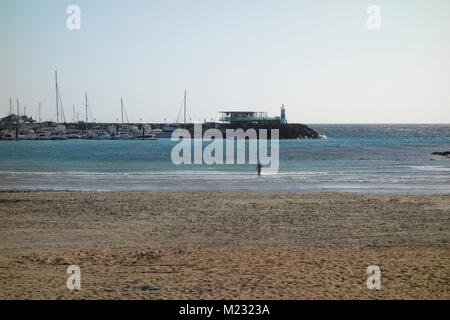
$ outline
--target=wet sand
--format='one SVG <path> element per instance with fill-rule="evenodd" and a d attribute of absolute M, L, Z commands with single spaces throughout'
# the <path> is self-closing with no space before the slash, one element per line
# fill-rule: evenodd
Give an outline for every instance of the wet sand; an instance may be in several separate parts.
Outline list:
<path fill-rule="evenodd" d="M 0 299 L 375 299 L 450 299 L 450 195 L 410 195 L 330 193 L 281 194 L 212 192 L 178 193 L 122 192 L 0 192 Z M 66 287 L 68 265 L 78 265 L 81 269 L 81 290 L 70 291 Z M 368 290 L 366 268 L 377 264 L 381 269 L 381 290 Z"/>

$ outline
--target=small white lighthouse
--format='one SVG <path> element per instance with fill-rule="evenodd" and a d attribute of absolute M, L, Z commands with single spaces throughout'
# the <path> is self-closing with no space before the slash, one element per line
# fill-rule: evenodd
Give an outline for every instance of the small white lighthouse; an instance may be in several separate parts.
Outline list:
<path fill-rule="evenodd" d="M 284 105 L 282 105 L 281 110 L 281 115 L 280 122 L 282 125 L 286 124 L 286 109 Z"/>

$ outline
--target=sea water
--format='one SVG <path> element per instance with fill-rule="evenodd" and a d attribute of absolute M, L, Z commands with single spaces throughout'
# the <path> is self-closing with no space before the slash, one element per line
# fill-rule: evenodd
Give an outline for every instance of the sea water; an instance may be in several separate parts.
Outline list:
<path fill-rule="evenodd" d="M 125 140 L 111 141 L 89 140 L 45 141 L 0 141 L 0 190 L 66 190 L 101 191 L 124 190 L 173 191 L 213 191 L 300 192 L 334 191 L 383 193 L 450 193 L 450 159 L 430 155 L 436 151 L 450 151 L 450 125 L 309 125 L 314 129 L 328 138 L 321 140 L 279 140 L 279 172 L 275 174 L 264 174 L 257 177 L 255 164 L 237 165 L 174 165 L 170 157 L 172 149 L 176 144 L 169 139 L 151 140 Z"/>

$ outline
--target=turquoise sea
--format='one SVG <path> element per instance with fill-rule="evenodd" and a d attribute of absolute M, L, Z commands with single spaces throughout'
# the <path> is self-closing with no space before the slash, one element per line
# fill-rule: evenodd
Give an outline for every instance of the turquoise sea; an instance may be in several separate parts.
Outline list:
<path fill-rule="evenodd" d="M 280 141 L 280 171 L 276 174 L 256 175 L 255 165 L 174 165 L 169 157 L 175 143 L 166 138 L 155 141 L 109 141 L 87 140 L 50 141 L 0 141 L 0 190 L 98 190 L 102 191 L 117 190 L 180 191 L 216 190 L 270 192 L 315 192 L 320 191 L 422 193 L 450 193 L 450 159 L 430 155 L 435 151 L 450 151 L 450 125 L 309 125 L 314 129 L 328 138 L 323 140 L 290 140 Z"/>

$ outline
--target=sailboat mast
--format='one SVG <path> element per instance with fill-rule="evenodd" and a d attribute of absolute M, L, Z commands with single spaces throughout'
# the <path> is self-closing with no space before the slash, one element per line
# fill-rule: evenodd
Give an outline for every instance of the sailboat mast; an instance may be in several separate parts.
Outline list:
<path fill-rule="evenodd" d="M 56 96 L 56 107 L 57 119 L 56 123 L 58 126 L 59 122 L 59 104 L 58 95 L 59 91 L 58 88 L 57 71 L 55 71 L 55 80 Z"/>
<path fill-rule="evenodd" d="M 122 126 L 124 123 L 124 119 L 123 115 L 124 111 L 123 103 L 123 99 L 121 97 L 121 114 Z"/>
<path fill-rule="evenodd" d="M 41 102 L 39 102 L 39 108 L 38 106 L 39 111 L 38 118 L 39 123 L 41 123 Z"/>
<path fill-rule="evenodd" d="M 86 123 L 88 123 L 88 102 L 87 91 L 85 94 L 85 101 L 86 117 Z"/>
<path fill-rule="evenodd" d="M 9 98 L 10 106 L 10 115 L 14 114 L 13 113 L 13 110 L 12 101 L 11 97 Z"/>
<path fill-rule="evenodd" d="M 20 116 L 19 104 L 19 100 L 17 99 L 16 99 L 17 113 L 18 116 Z"/>
<path fill-rule="evenodd" d="M 187 90 L 185 90 L 184 101 L 184 125 L 186 125 L 186 111 L 187 95 Z"/>

